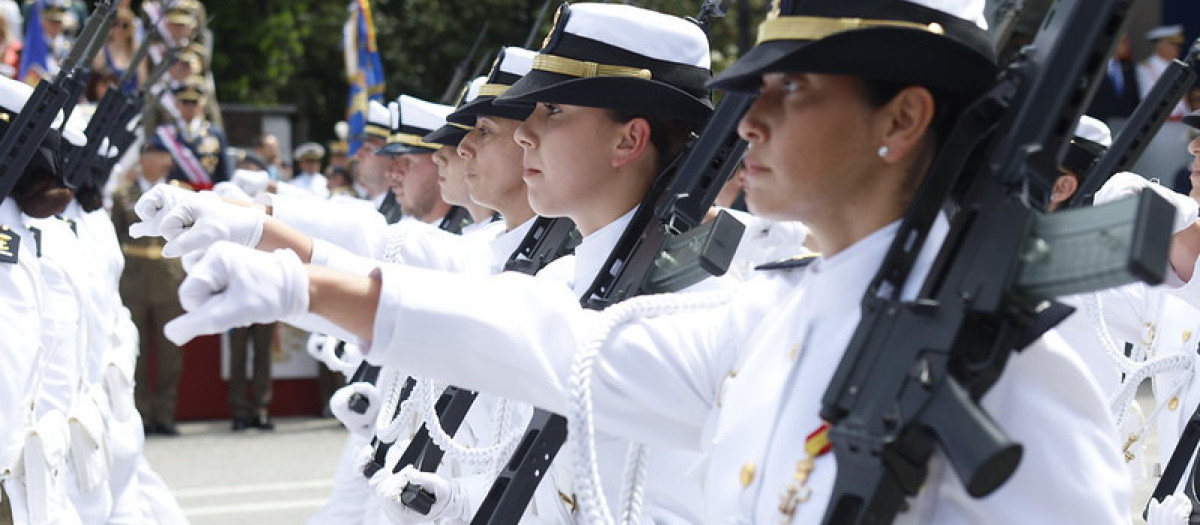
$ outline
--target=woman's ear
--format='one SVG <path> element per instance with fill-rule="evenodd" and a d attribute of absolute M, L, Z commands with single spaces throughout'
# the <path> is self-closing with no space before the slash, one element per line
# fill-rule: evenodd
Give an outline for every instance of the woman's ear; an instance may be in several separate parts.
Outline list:
<path fill-rule="evenodd" d="M 629 164 L 645 157 L 649 151 L 651 144 L 651 128 L 649 123 L 645 118 L 637 117 L 619 125 L 617 131 L 618 135 L 613 151 L 612 164 L 614 168 Z"/>
<path fill-rule="evenodd" d="M 882 127 L 882 142 L 872 147 L 880 149 L 880 156 L 887 162 L 893 162 L 906 157 L 911 153 L 920 148 L 932 122 L 936 107 L 933 96 L 925 87 L 910 86 L 903 89 L 887 104 L 878 110 Z"/>
<path fill-rule="evenodd" d="M 1063 174 L 1056 179 L 1052 189 L 1051 199 L 1051 203 L 1056 205 L 1066 201 L 1074 195 L 1078 188 L 1078 181 L 1074 175 L 1067 174 Z"/>

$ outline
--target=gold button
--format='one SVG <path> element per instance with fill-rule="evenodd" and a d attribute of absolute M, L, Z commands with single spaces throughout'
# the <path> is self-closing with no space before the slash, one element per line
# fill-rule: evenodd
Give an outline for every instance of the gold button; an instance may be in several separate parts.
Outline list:
<path fill-rule="evenodd" d="M 1174 411 L 1178 408 L 1179 400 L 1177 396 L 1171 398 L 1168 403 L 1168 410 Z"/>
<path fill-rule="evenodd" d="M 1192 335 L 1192 330 L 1188 329 L 1190 330 L 1185 330 L 1182 335 L 1182 341 L 1186 343 L 1188 341 L 1189 341 Z"/>
<path fill-rule="evenodd" d="M 792 361 L 796 361 L 800 353 L 801 346 L 800 343 L 795 343 L 789 350 L 789 356 Z"/>
<path fill-rule="evenodd" d="M 749 486 L 753 482 L 756 472 L 756 466 L 752 463 L 745 463 L 740 470 L 739 479 L 742 487 L 745 488 Z"/>

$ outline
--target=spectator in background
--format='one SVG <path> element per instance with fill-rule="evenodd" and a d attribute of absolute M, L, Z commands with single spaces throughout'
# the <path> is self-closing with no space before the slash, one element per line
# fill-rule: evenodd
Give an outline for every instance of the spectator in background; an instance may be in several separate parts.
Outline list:
<path fill-rule="evenodd" d="M 92 72 L 88 77 L 84 95 L 85 101 L 95 103 L 102 98 L 109 88 L 120 80 L 108 70 L 97 70 Z"/>
<path fill-rule="evenodd" d="M 1185 102 L 1189 108 L 1190 112 L 1200 111 L 1200 86 L 1192 87 L 1188 92 L 1185 98 Z"/>
<path fill-rule="evenodd" d="M 223 130 L 205 119 L 203 111 L 206 100 L 205 82 L 202 77 L 193 76 L 181 86 L 175 89 L 173 93 L 180 118 L 178 122 L 161 126 L 155 130 L 155 135 L 163 140 L 175 160 L 175 166 L 170 175 L 170 179 L 185 182 L 195 189 L 209 189 L 216 183 L 229 180 L 232 171 L 226 158 L 227 140 Z"/>
<path fill-rule="evenodd" d="M 332 196 L 336 196 L 341 195 L 349 197 L 357 197 L 352 185 L 352 180 L 349 171 L 344 167 L 331 165 L 326 171 L 328 188 Z"/>
<path fill-rule="evenodd" d="M 269 407 L 272 397 L 271 359 L 277 323 L 268 323 L 235 328 L 230 331 L 230 367 L 229 400 L 232 417 L 231 429 L 238 432 L 252 427 L 268 431 L 275 429 L 269 415 Z M 237 169 L 263 170 L 266 164 L 260 156 L 251 150 L 239 150 Z M 250 393 L 246 390 L 248 354 L 251 360 Z"/>
<path fill-rule="evenodd" d="M 1119 40 L 1113 55 L 1107 62 L 1106 72 L 1086 113 L 1106 122 L 1116 118 L 1127 118 L 1141 101 L 1142 93 L 1138 79 L 1137 68 L 1133 62 L 1130 47 L 1130 39 L 1126 33 Z"/>
<path fill-rule="evenodd" d="M 172 156 L 163 142 L 151 136 L 143 147 L 140 161 L 141 173 L 135 182 L 115 192 L 113 198 L 112 219 L 126 259 L 120 282 L 120 293 L 140 334 L 140 352 L 137 359 L 135 395 L 137 407 L 142 417 L 146 434 L 179 435 L 175 425 L 176 401 L 183 360 L 180 347 L 171 342 L 163 335 L 162 328 L 166 322 L 184 313 L 176 292 L 184 276 L 181 260 L 175 258 L 164 259 L 161 252 L 164 241 L 158 237 L 131 238 L 128 227 L 139 220 L 133 209 L 138 199 L 156 185 L 165 183 L 172 166 Z M 158 364 L 154 371 L 150 371 L 150 363 Z"/>
<path fill-rule="evenodd" d="M 1140 97 L 1144 99 L 1170 63 L 1180 57 L 1184 40 L 1182 25 L 1161 26 L 1147 32 L 1146 37 L 1153 44 L 1151 55 L 1138 64 L 1137 68 Z M 1167 118 L 1178 121 L 1187 113 L 1187 109 L 1182 99 Z"/>
<path fill-rule="evenodd" d="M 23 39 L 24 18 L 21 7 L 16 0 L 0 0 L 0 12 L 3 16 L 7 32 L 12 38 L 19 40 Z"/>
<path fill-rule="evenodd" d="M 276 323 L 252 324 L 248 326 L 235 328 L 230 331 L 230 366 L 229 399 L 232 418 L 231 430 L 238 431 L 253 428 L 269 431 L 274 430 L 274 425 L 269 416 L 269 408 L 272 396 L 271 359 Z M 252 353 L 252 374 L 250 378 L 252 390 L 248 395 L 246 388 L 247 355 Z"/>
<path fill-rule="evenodd" d="M 65 23 L 71 4 L 69 0 L 47 0 L 43 7 L 42 18 L 43 31 L 49 53 L 49 64 L 48 73 L 52 75 L 57 74 L 61 63 L 67 56 L 72 43 L 65 30 Z"/>
<path fill-rule="evenodd" d="M 135 37 L 134 13 L 127 9 L 119 9 L 109 34 L 108 39 L 103 48 L 95 57 L 92 64 L 92 71 L 97 72 L 105 71 L 118 80 L 129 67 L 138 44 Z M 144 63 L 138 65 L 137 74 L 132 76 L 120 89 L 128 93 L 135 92 L 145 75 Z"/>
<path fill-rule="evenodd" d="M 267 133 L 258 137 L 253 146 L 254 150 L 258 155 L 262 159 L 266 162 L 267 166 L 265 169 L 273 180 L 279 180 L 280 166 L 281 158 L 280 160 L 278 140 L 274 135 Z"/>
<path fill-rule="evenodd" d="M 12 30 L 7 18 L 9 16 L 4 9 L 0 9 L 0 75 L 15 79 L 18 70 L 21 50 L 23 46 L 22 36 L 19 31 Z"/>

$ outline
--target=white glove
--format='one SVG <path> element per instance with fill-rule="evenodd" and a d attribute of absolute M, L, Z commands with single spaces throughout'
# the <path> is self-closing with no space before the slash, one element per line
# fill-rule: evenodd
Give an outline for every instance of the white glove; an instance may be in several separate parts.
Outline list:
<path fill-rule="evenodd" d="M 447 479 L 435 473 L 423 472 L 410 465 L 395 474 L 390 475 L 378 484 L 377 493 L 383 500 L 382 507 L 387 518 L 394 523 L 440 522 L 444 520 L 470 520 L 469 509 L 462 485 L 455 479 Z M 433 503 L 428 514 L 423 515 L 405 506 L 401 501 L 402 490 L 411 483 L 421 485 L 424 490 L 433 494 L 436 499 Z"/>
<path fill-rule="evenodd" d="M 327 334 L 315 333 L 311 333 L 306 343 L 306 351 L 313 359 L 323 363 L 323 357 L 325 350 L 325 346 L 332 343 L 331 339 Z"/>
<path fill-rule="evenodd" d="M 1147 516 L 1147 525 L 1188 525 L 1192 509 L 1192 504 L 1188 495 L 1175 493 L 1166 496 L 1161 503 L 1153 498 L 1150 501 Z"/>
<path fill-rule="evenodd" d="M 130 225 L 129 230 L 130 235 L 135 238 L 154 236 L 162 237 L 161 228 L 161 223 L 166 214 L 180 202 L 197 198 L 202 198 L 200 194 L 174 186 L 166 184 L 159 184 L 141 196 L 135 204 L 134 211 L 142 221 Z"/>
<path fill-rule="evenodd" d="M 228 181 L 223 181 L 216 184 L 211 191 L 222 198 L 234 201 L 249 203 L 254 202 L 254 199 L 237 185 Z"/>
<path fill-rule="evenodd" d="M 231 181 L 245 193 L 252 197 L 256 197 L 260 194 L 266 191 L 270 182 L 270 176 L 266 171 L 258 170 L 250 170 L 236 169 L 231 177 Z"/>
<path fill-rule="evenodd" d="M 1193 199 L 1186 195 L 1177 193 L 1172 190 L 1136 174 L 1128 172 L 1122 172 L 1113 175 L 1095 195 L 1093 199 L 1094 205 L 1099 205 L 1138 195 L 1144 188 L 1149 188 L 1172 204 L 1176 210 L 1175 218 L 1172 233 L 1178 233 L 1195 223 L 1200 215 L 1200 205 Z"/>
<path fill-rule="evenodd" d="M 373 434 L 374 424 L 382 403 L 378 390 L 374 385 L 364 382 L 355 382 L 338 389 L 331 398 L 329 404 L 332 413 L 350 432 L 368 438 Z M 367 410 L 361 414 L 353 410 L 350 406 L 350 402 L 356 395 L 361 396 L 367 401 Z"/>
<path fill-rule="evenodd" d="M 256 208 L 245 207 L 212 198 L 188 200 L 180 202 L 161 219 L 161 235 L 168 240 L 162 251 L 164 257 L 177 258 L 192 252 L 204 250 L 218 241 L 229 241 L 253 249 L 262 237 L 266 215 Z"/>
<path fill-rule="evenodd" d="M 374 447 L 369 444 L 365 444 L 358 450 L 353 464 L 354 472 L 361 476 L 362 475 L 367 464 L 371 462 L 374 456 Z"/>
<path fill-rule="evenodd" d="M 358 346 L 347 342 L 345 343 L 333 336 L 319 333 L 312 333 L 307 341 L 306 348 L 307 353 L 316 360 L 324 364 L 330 370 L 348 375 L 352 374 L 365 357 Z M 337 350 L 340 343 L 342 347 L 342 356 L 337 356 Z"/>
<path fill-rule="evenodd" d="M 166 324 L 164 330 L 168 338 L 180 345 L 199 335 L 220 333 L 232 328 L 256 323 L 264 324 L 307 312 L 309 304 L 307 270 L 295 253 L 288 250 L 262 252 L 225 242 L 218 242 L 191 268 L 187 277 L 179 287 L 180 304 L 188 312 Z"/>

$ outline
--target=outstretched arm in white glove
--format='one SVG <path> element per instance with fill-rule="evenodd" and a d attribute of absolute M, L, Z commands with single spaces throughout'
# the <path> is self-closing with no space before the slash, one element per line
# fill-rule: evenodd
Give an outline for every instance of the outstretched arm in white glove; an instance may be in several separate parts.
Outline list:
<path fill-rule="evenodd" d="M 266 215 L 257 209 L 216 199 L 189 199 L 178 203 L 161 219 L 161 234 L 168 241 L 163 248 L 163 257 L 180 257 L 193 252 L 206 250 L 217 241 L 227 241 L 251 248 L 256 248 L 262 238 Z"/>
<path fill-rule="evenodd" d="M 1145 189 L 1150 189 L 1171 203 L 1176 210 L 1170 254 L 1171 267 L 1182 281 L 1187 282 L 1191 280 L 1197 259 L 1200 255 L 1200 225 L 1196 222 L 1200 214 L 1200 205 L 1193 199 L 1133 173 L 1124 172 L 1113 175 L 1094 196 L 1094 204 L 1099 205 L 1135 196 Z"/>
<path fill-rule="evenodd" d="M 257 323 L 265 324 L 307 312 L 309 305 L 308 276 L 304 265 L 293 251 L 283 250 L 272 252 L 261 252 L 226 242 L 217 242 L 190 268 L 189 273 L 179 289 L 180 302 L 187 313 L 169 322 L 164 329 L 168 338 L 180 345 L 199 335 L 223 332 L 231 328 Z"/>
<path fill-rule="evenodd" d="M 284 249 L 293 250 L 305 263 L 311 260 L 313 245 L 312 239 L 293 228 L 268 216 L 260 207 L 213 198 L 179 201 L 160 218 L 161 235 L 169 241 L 164 247 L 163 255 L 167 257 L 179 257 L 195 251 L 202 251 L 215 242 L 222 240 L 265 251 Z"/>
<path fill-rule="evenodd" d="M 1161 503 L 1152 498 L 1149 504 L 1147 516 L 1147 525 L 1189 525 L 1192 511 L 1192 505 L 1190 499 L 1187 495 L 1177 493 L 1166 496 Z"/>
<path fill-rule="evenodd" d="M 389 475 L 378 484 L 377 491 L 383 500 L 382 507 L 390 522 L 402 524 L 434 521 L 438 522 L 454 520 L 470 521 L 472 510 L 462 483 L 459 479 L 448 479 L 435 473 L 423 472 L 410 465 L 398 473 Z M 420 486 L 427 492 L 433 494 L 434 500 L 427 514 L 422 514 L 402 503 L 403 490 L 411 484 Z"/>
<path fill-rule="evenodd" d="M 134 205 L 134 211 L 141 221 L 130 225 L 129 230 L 130 235 L 135 238 L 154 236 L 162 237 L 161 226 L 163 218 L 180 202 L 201 198 L 205 198 L 205 194 L 183 189 L 179 187 L 167 184 L 160 184 L 155 186 L 149 191 L 143 194 Z"/>

